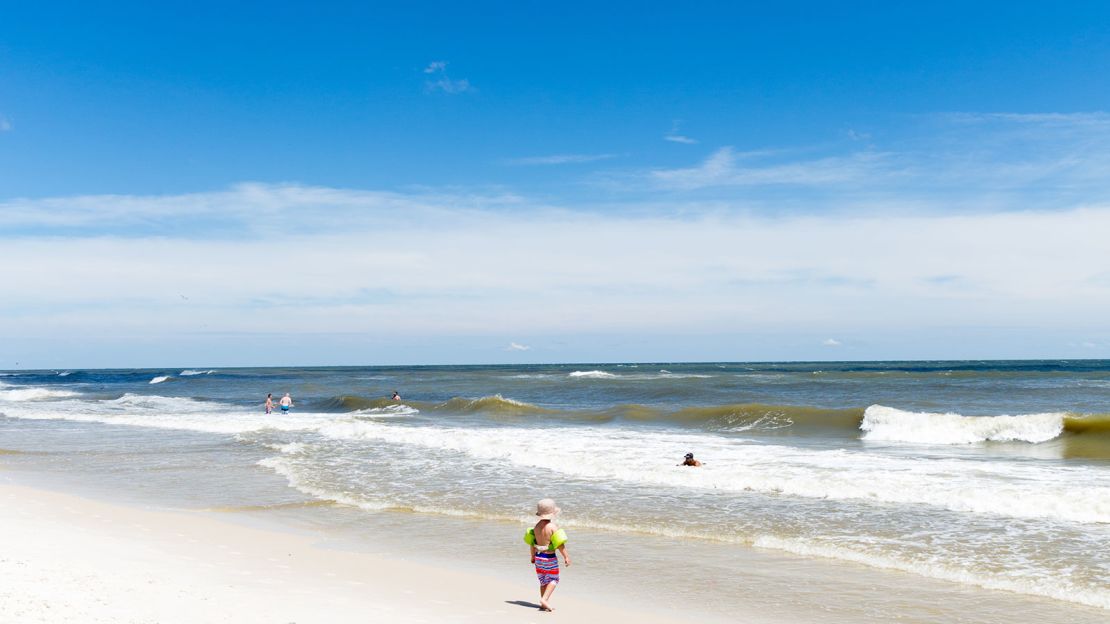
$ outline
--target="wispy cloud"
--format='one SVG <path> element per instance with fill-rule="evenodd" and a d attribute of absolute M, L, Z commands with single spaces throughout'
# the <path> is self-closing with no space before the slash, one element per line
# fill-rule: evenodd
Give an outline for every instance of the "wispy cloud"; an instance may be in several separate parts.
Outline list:
<path fill-rule="evenodd" d="M 448 63 L 444 61 L 434 61 L 424 68 L 423 73 L 429 75 L 430 79 L 425 81 L 425 90 L 429 92 L 439 91 L 450 94 L 457 94 L 476 90 L 467 78 L 454 79 L 448 75 L 447 70 Z"/>
<path fill-rule="evenodd" d="M 460 79 L 456 80 L 443 76 L 436 80 L 427 83 L 428 89 L 431 91 L 439 90 L 445 93 L 454 94 L 462 93 L 475 90 L 467 79 Z"/>
<path fill-rule="evenodd" d="M 822 345 L 828 347 L 838 347 L 842 345 L 841 342 L 833 338 L 829 338 L 822 341 Z"/>
<path fill-rule="evenodd" d="M 890 155 L 876 152 L 860 152 L 847 155 L 807 160 L 772 163 L 758 162 L 749 162 L 762 156 L 764 152 L 738 153 L 731 147 L 722 147 L 714 152 L 700 164 L 689 168 L 653 170 L 650 176 L 659 187 L 690 190 L 711 187 L 736 186 L 794 185 L 815 186 L 850 183 L 860 181 L 880 173 L 889 174 L 891 165 Z"/>
<path fill-rule="evenodd" d="M 681 122 L 676 120 L 672 125 L 671 130 L 663 136 L 664 140 L 676 143 L 687 144 L 697 144 L 699 141 L 679 133 Z"/>
<path fill-rule="evenodd" d="M 507 351 L 527 351 L 531 349 L 531 347 L 527 345 L 520 344 L 515 342 L 510 342 L 508 346 L 504 349 Z"/>
<path fill-rule="evenodd" d="M 6 132 L 12 130 L 13 127 L 11 122 L 8 118 L 1 114 L 0 115 L 0 132 Z"/>
<path fill-rule="evenodd" d="M 715 149 L 695 165 L 616 172 L 596 178 L 602 186 L 636 192 L 646 187 L 724 200 L 741 198 L 750 205 L 803 206 L 810 211 L 845 210 L 1007 210 L 1055 208 L 1110 201 L 1110 180 L 1104 173 L 1110 169 L 1110 114 L 1094 112 L 1069 114 L 955 113 L 913 117 L 896 137 L 881 141 L 853 131 L 847 135 L 848 141 L 791 150 L 740 151 L 728 146 Z"/>
<path fill-rule="evenodd" d="M 560 154 L 506 159 L 503 163 L 511 165 L 551 165 L 587 163 L 601 161 L 616 158 L 616 154 L 604 153 L 606 154 Z"/>

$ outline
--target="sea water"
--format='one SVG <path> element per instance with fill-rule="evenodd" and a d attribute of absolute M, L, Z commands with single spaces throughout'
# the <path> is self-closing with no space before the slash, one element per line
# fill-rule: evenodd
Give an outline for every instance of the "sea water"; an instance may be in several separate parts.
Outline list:
<path fill-rule="evenodd" d="M 749 363 L 504 366 L 11 371 L 0 374 L 0 461 L 12 468 L 110 487 L 129 495 L 190 508 L 292 512 L 350 543 L 373 541 L 375 532 L 412 537 L 394 542 L 440 544 L 457 531 L 482 538 L 458 543 L 492 558 L 512 552 L 537 498 L 553 496 L 565 510 L 561 522 L 592 549 L 591 573 L 620 587 L 621 576 L 650 574 L 676 609 L 685 602 L 726 612 L 730 605 L 766 600 L 765 606 L 803 612 L 828 606 L 827 593 L 858 591 L 837 585 L 845 569 L 870 582 L 969 597 L 966 604 L 1005 608 L 1009 596 L 1021 613 L 1045 621 L 1098 621 L 1110 615 L 1110 361 L 1106 361 L 1015 362 Z M 842 621 L 882 620 L 916 609 L 924 611 L 933 597 L 893 603 L 878 590 L 854 599 L 860 608 L 843 610 Z M 294 409 L 265 415 L 262 404 L 267 393 L 293 395 Z M 971 605 L 935 618 L 965 621 L 991 621 Z M 807 574 L 825 587 L 781 588 Z M 704 463 L 699 469 L 676 466 L 688 451 Z M 780 571 L 757 579 L 753 565 Z"/>

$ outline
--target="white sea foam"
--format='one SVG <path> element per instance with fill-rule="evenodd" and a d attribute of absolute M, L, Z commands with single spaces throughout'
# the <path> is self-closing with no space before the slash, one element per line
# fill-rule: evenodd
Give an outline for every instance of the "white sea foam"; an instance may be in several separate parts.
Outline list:
<path fill-rule="evenodd" d="M 415 415 L 420 413 L 418 409 L 404 404 L 398 404 L 382 407 L 368 408 L 350 413 L 366 417 L 366 416 L 378 418 L 403 417 Z"/>
<path fill-rule="evenodd" d="M 364 415 L 311 413 L 272 415 L 219 403 L 153 395 L 128 394 L 111 401 L 68 400 L 7 402 L 3 413 L 14 418 L 62 419 L 123 425 L 232 434 L 266 430 L 313 431 L 338 440 L 374 440 L 461 453 L 469 458 L 544 469 L 587 480 L 738 492 L 746 491 L 816 499 L 852 500 L 907 505 L 928 505 L 959 512 L 1025 518 L 1045 518 L 1081 523 L 1110 523 L 1110 475 L 1094 466 L 982 461 L 954 458 L 925 458 L 842 450 L 819 450 L 764 444 L 711 434 L 650 432 L 611 427 L 497 428 L 468 428 L 401 424 L 396 420 L 368 418 Z M 675 468 L 676 458 L 688 450 L 696 450 L 706 466 L 698 470 Z"/>
<path fill-rule="evenodd" d="M 298 442 L 293 442 L 291 443 L 272 445 L 268 445 L 273 449 L 278 451 L 283 454 L 290 455 L 297 454 L 301 454 L 305 452 L 306 448 L 305 444 Z"/>
<path fill-rule="evenodd" d="M 269 468 L 279 475 L 284 476 L 291 487 L 320 500 L 331 501 L 371 511 L 380 511 L 390 508 L 388 504 L 375 504 L 348 493 L 334 491 L 316 486 L 302 477 L 291 462 L 286 457 L 276 456 L 257 461 L 257 465 Z"/>
<path fill-rule="evenodd" d="M 739 492 L 746 491 L 820 499 L 852 500 L 915 505 L 924 504 L 959 512 L 1026 518 L 1048 518 L 1083 523 L 1110 523 L 1110 478 L 1092 467 L 968 461 L 961 459 L 912 458 L 842 450 L 816 451 L 787 446 L 754 444 L 710 435 L 651 433 L 605 428 L 567 428 L 537 429 L 511 428 L 479 429 L 397 426 L 383 422 L 353 421 L 325 424 L 319 433 L 338 439 L 366 439 L 459 452 L 475 458 L 549 470 L 585 479 Z M 670 457 L 689 449 L 697 449 L 706 466 L 697 471 L 676 468 Z"/>
<path fill-rule="evenodd" d="M 201 370 L 188 369 L 180 371 L 179 376 L 189 376 L 208 375 L 213 374 L 217 372 L 216 370 Z"/>
<path fill-rule="evenodd" d="M 149 384 L 156 384 L 164 382 L 172 378 L 169 376 L 156 376 L 149 381 Z"/>
<path fill-rule="evenodd" d="M 636 381 L 666 379 L 686 379 L 709 378 L 713 377 L 712 375 L 689 373 L 673 373 L 665 369 L 661 369 L 658 373 L 624 374 L 619 375 L 598 370 L 582 371 L 575 371 L 568 374 L 568 377 L 580 379 L 616 379 L 628 381 Z"/>
<path fill-rule="evenodd" d="M 651 379 L 699 379 L 712 378 L 713 375 L 690 373 L 673 373 L 664 369 L 659 371 L 660 372 L 656 375 L 633 376 L 634 378 Z"/>
<path fill-rule="evenodd" d="M 79 393 L 73 391 L 39 387 L 16 387 L 0 385 L 0 400 L 20 402 L 21 401 L 40 401 L 53 399 L 73 397 L 78 396 Z"/>
<path fill-rule="evenodd" d="M 1006 415 L 973 417 L 952 413 L 934 413 L 905 411 L 874 404 L 866 409 L 860 427 L 865 433 L 863 439 L 931 444 L 968 444 L 987 441 L 1017 441 L 1033 443 L 1043 442 L 1057 437 L 1063 432 L 1065 413 L 1046 413 L 1010 416 Z"/>
<path fill-rule="evenodd" d="M 245 411 L 241 407 L 186 398 L 134 394 L 128 393 L 114 400 L 96 401 L 74 400 L 57 400 L 49 402 L 29 402 L 4 405 L 4 415 L 14 418 L 38 420 L 63 420 L 226 434 L 234 434 L 266 430 L 299 431 L 313 430 L 336 419 L 336 414 L 303 413 L 266 416 L 262 411 Z"/>
<path fill-rule="evenodd" d="M 591 370 L 589 371 L 574 371 L 568 374 L 568 377 L 575 378 L 598 379 L 606 379 L 617 378 L 618 376 L 614 374 L 598 370 Z"/>
<path fill-rule="evenodd" d="M 1046 597 L 1110 610 L 1110 590 L 1075 585 L 1066 578 L 1058 575 L 1046 576 L 1034 576 L 1026 574 L 1008 574 L 1004 572 L 982 572 L 933 561 L 910 561 L 884 554 L 863 552 L 837 545 L 797 538 L 785 538 L 774 536 L 760 536 L 753 541 L 754 546 L 785 551 L 809 557 L 821 557 L 853 562 L 876 568 L 898 570 L 936 579 L 979 586 L 985 588 Z"/>

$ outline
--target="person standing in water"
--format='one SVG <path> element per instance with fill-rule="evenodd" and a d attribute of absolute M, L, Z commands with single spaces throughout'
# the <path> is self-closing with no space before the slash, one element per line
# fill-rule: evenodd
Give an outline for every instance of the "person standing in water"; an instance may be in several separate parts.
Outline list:
<path fill-rule="evenodd" d="M 549 602 L 560 579 L 560 570 L 556 551 L 562 554 L 565 564 L 569 569 L 571 562 L 566 547 L 567 536 L 565 532 L 554 523 L 554 518 L 561 511 L 552 499 L 544 499 L 538 502 L 536 516 L 540 519 L 533 528 L 527 531 L 524 538 L 530 547 L 531 558 L 540 586 L 540 609 L 544 611 L 554 611 Z"/>
<path fill-rule="evenodd" d="M 293 402 L 291 398 L 289 393 L 287 391 L 279 402 L 280 408 L 283 413 L 287 413 L 292 406 L 293 406 Z"/>
<path fill-rule="evenodd" d="M 391 400 L 396 401 L 401 401 L 401 397 L 397 391 L 393 391 L 391 398 Z"/>
<path fill-rule="evenodd" d="M 264 404 L 265 408 L 265 413 L 268 415 L 272 413 L 274 405 L 272 398 L 272 393 L 268 393 Z"/>

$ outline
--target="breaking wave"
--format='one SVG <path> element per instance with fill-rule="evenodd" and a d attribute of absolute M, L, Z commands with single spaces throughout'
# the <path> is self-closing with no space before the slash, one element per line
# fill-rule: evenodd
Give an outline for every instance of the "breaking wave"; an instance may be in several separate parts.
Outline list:
<path fill-rule="evenodd" d="M 504 397 L 499 394 L 487 396 L 476 399 L 454 398 L 433 408 L 435 410 L 469 413 L 479 412 L 510 415 L 517 414 L 544 414 L 553 413 L 557 411 Z"/>
<path fill-rule="evenodd" d="M 568 374 L 568 377 L 573 378 L 600 379 L 611 379 L 619 377 L 615 374 L 597 370 L 591 370 L 589 371 L 574 371 Z"/>
<path fill-rule="evenodd" d="M 397 402 L 387 398 L 369 398 L 351 395 L 342 395 L 328 399 L 321 404 L 322 409 L 335 412 L 384 413 L 395 412 L 404 407 L 407 413 L 436 412 L 459 413 L 484 413 L 494 415 L 552 414 L 557 411 L 494 394 L 477 398 L 456 397 L 440 403 L 412 401 Z"/>
<path fill-rule="evenodd" d="M 156 384 L 165 382 L 173 378 L 167 375 L 165 376 L 157 376 L 153 378 L 149 382 L 149 384 Z"/>
<path fill-rule="evenodd" d="M 866 409 L 860 426 L 864 439 L 931 444 L 968 444 L 987 441 L 1041 443 L 1058 437 L 1064 430 L 1066 413 L 1045 413 L 1012 416 L 1008 415 L 990 416 L 965 416 L 955 413 L 935 413 L 906 411 L 874 404 Z"/>
<path fill-rule="evenodd" d="M 20 402 L 21 401 L 43 401 L 53 399 L 77 397 L 79 393 L 71 391 L 37 387 L 28 387 L 8 389 L 11 386 L 4 386 L 0 385 L 0 400 Z"/>

